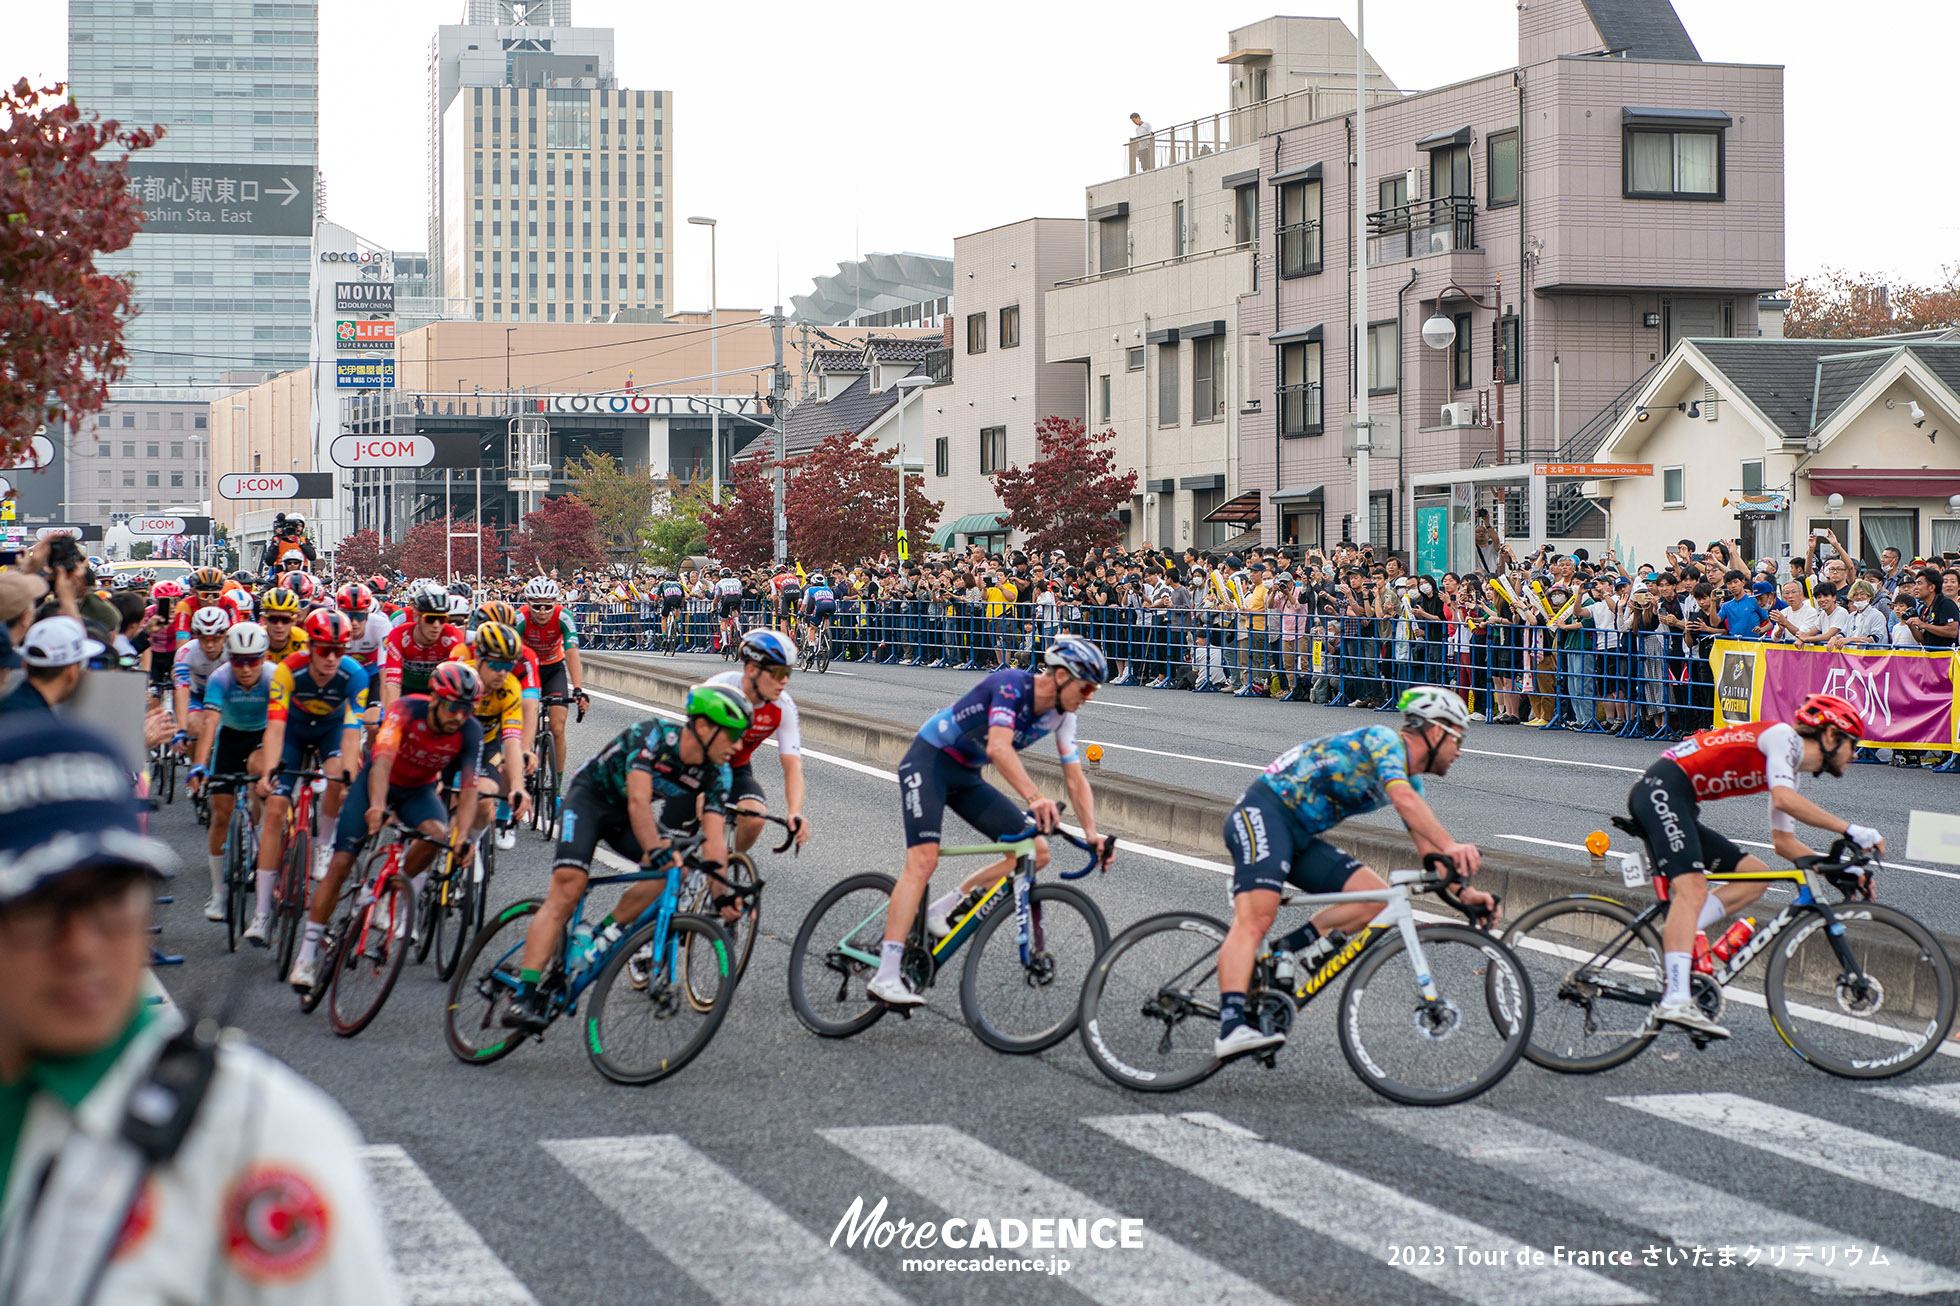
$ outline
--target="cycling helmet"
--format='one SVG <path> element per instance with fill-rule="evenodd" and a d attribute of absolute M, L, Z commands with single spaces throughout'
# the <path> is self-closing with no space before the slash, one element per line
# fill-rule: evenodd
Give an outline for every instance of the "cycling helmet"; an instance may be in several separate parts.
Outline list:
<path fill-rule="evenodd" d="M 342 612 L 328 608 L 321 608 L 310 614 L 303 625 L 311 646 L 316 649 L 326 646 L 344 647 L 353 639 L 354 630 L 352 621 Z"/>
<path fill-rule="evenodd" d="M 515 605 L 500 599 L 489 599 L 479 605 L 475 613 L 476 624 L 480 626 L 486 623 L 495 623 L 515 628 L 519 620 Z"/>
<path fill-rule="evenodd" d="M 251 573 L 241 569 L 232 573 L 230 579 L 235 583 L 249 590 L 252 586 L 254 579 Z"/>
<path fill-rule="evenodd" d="M 386 577 L 377 574 L 368 578 L 366 584 L 375 595 L 385 595 L 389 588 L 389 583 Z"/>
<path fill-rule="evenodd" d="M 112 589 L 119 591 L 127 590 L 135 586 L 137 582 L 137 577 L 129 573 L 120 573 L 115 576 L 112 583 Z"/>
<path fill-rule="evenodd" d="M 794 643 L 788 636 L 769 629 L 753 629 L 743 636 L 739 647 L 742 660 L 766 667 L 779 666 L 794 667 L 798 655 Z"/>
<path fill-rule="evenodd" d="M 173 581 L 165 580 L 155 584 L 151 592 L 152 598 L 160 603 L 182 598 L 185 592 L 182 586 Z"/>
<path fill-rule="evenodd" d="M 231 628 L 231 616 L 224 608 L 213 605 L 200 608 L 192 617 L 190 625 L 193 633 L 196 637 L 222 636 Z"/>
<path fill-rule="evenodd" d="M 431 673 L 428 682 L 428 694 L 432 700 L 473 703 L 480 692 L 480 680 L 475 670 L 466 664 L 454 661 L 447 661 L 437 666 Z"/>
<path fill-rule="evenodd" d="M 1061 667 L 1069 671 L 1074 678 L 1100 686 L 1108 677 L 1107 661 L 1102 651 L 1094 642 L 1075 636 L 1064 635 L 1043 654 L 1043 667 Z"/>
<path fill-rule="evenodd" d="M 367 586 L 359 582 L 351 582 L 341 587 L 336 596 L 338 607 L 352 617 L 364 618 L 373 606 L 373 596 Z"/>
<path fill-rule="evenodd" d="M 1793 724 L 1808 727 L 1834 727 L 1844 736 L 1855 741 L 1865 737 L 1867 727 L 1863 714 L 1849 701 L 1841 696 L 1823 693 L 1812 693 L 1804 699 L 1795 712 Z"/>
<path fill-rule="evenodd" d="M 467 622 L 470 612 L 470 601 L 467 595 L 451 593 L 447 595 L 448 615 L 454 620 L 460 623 Z"/>
<path fill-rule="evenodd" d="M 292 590 L 282 587 L 277 587 L 266 592 L 260 602 L 262 610 L 266 616 L 284 616 L 296 619 L 302 608 L 300 596 Z"/>
<path fill-rule="evenodd" d="M 547 577 L 540 576 L 532 579 L 525 585 L 523 596 L 528 603 L 557 603 L 560 598 L 560 591 L 556 582 Z"/>
<path fill-rule="evenodd" d="M 301 571 L 291 571 L 282 576 L 278 582 L 279 587 L 295 594 L 304 602 L 309 603 L 315 602 L 321 597 L 321 587 L 316 579 L 308 573 Z"/>
<path fill-rule="evenodd" d="M 720 571 L 720 576 L 724 578 L 732 578 L 735 574 L 732 568 L 723 566 Z"/>
<path fill-rule="evenodd" d="M 192 586 L 198 593 L 215 593 L 221 591 L 225 584 L 225 575 L 216 567 L 205 566 L 195 570 L 192 575 Z"/>
<path fill-rule="evenodd" d="M 451 595 L 459 595 L 467 599 L 472 597 L 472 588 L 467 582 L 460 580 L 453 580 L 446 587 L 446 591 Z"/>
<path fill-rule="evenodd" d="M 447 615 L 450 609 L 448 592 L 439 584 L 432 581 L 417 582 L 409 594 L 409 605 L 416 613 L 426 615 Z"/>
<path fill-rule="evenodd" d="M 736 690 L 721 685 L 703 684 L 690 689 L 686 702 L 686 711 L 689 719 L 706 718 L 738 738 L 750 728 L 753 718 L 747 700 Z"/>
<path fill-rule="evenodd" d="M 478 657 L 486 661 L 515 662 L 521 655 L 521 644 L 519 635 L 512 626 L 500 622 L 492 621 L 478 625 L 471 636 L 471 645 Z"/>
<path fill-rule="evenodd" d="M 1420 729 L 1432 724 L 1442 725 L 1459 739 L 1467 732 L 1470 722 L 1469 714 L 1461 698 L 1449 689 L 1433 686 L 1417 686 L 1404 691 L 1397 701 L 1397 709 L 1402 713 L 1409 728 Z"/>
<path fill-rule="evenodd" d="M 230 628 L 226 636 L 225 650 L 228 657 L 245 657 L 262 656 L 269 650 L 269 641 L 267 633 L 261 625 L 253 622 L 242 622 Z"/>

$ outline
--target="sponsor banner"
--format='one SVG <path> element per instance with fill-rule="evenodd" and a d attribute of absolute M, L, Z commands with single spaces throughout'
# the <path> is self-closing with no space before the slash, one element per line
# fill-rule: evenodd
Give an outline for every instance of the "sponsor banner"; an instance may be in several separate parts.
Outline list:
<path fill-rule="evenodd" d="M 288 236 L 311 236 L 314 216 L 314 171 L 311 167 L 228 163 L 183 163 L 148 161 L 139 157 L 128 160 L 126 188 L 143 206 L 142 231 L 147 234 L 202 234 Z"/>
<path fill-rule="evenodd" d="M 220 476 L 217 485 L 219 497 L 229 500 L 278 500 L 330 498 L 334 495 L 333 474 L 325 472 L 311 473 L 233 473 Z"/>
<path fill-rule="evenodd" d="M 566 415 L 600 415 L 627 414 L 669 416 L 676 414 L 709 414 L 718 411 L 725 416 L 743 416 L 766 420 L 766 405 L 760 396 L 647 395 L 614 393 L 610 394 L 563 394 L 534 397 L 527 402 L 527 411 Z"/>
<path fill-rule="evenodd" d="M 482 466 L 482 448 L 474 434 L 400 433 L 345 435 L 335 438 L 330 447 L 330 458 L 336 466 L 349 469 L 394 467 L 472 468 Z"/>
<path fill-rule="evenodd" d="M 358 359 L 337 359 L 335 363 L 336 388 L 390 388 L 395 386 L 395 361 L 391 358 Z"/>
<path fill-rule="evenodd" d="M 335 349 L 340 352 L 393 352 L 397 341 L 397 323 L 392 319 L 359 320 L 339 319 L 336 323 Z"/>
<path fill-rule="evenodd" d="M 1771 643 L 1717 640 L 1710 661 L 1716 679 L 1715 712 L 1717 726 L 1756 720 L 1789 721 L 1805 695 L 1821 691 L 1845 697 L 1864 713 L 1870 733 L 1863 743 L 1875 747 L 1897 745 L 1952 751 L 1956 744 L 1960 707 L 1956 702 L 1955 652 L 1944 649 L 1829 650 Z"/>
<path fill-rule="evenodd" d="M 385 281 L 335 282 L 335 313 L 363 312 L 392 314 L 395 308 L 393 283 Z"/>
<path fill-rule="evenodd" d="M 51 537 L 62 536 L 80 541 L 100 541 L 103 537 L 103 527 L 95 524 L 54 524 L 38 527 L 33 534 L 37 542 Z"/>
<path fill-rule="evenodd" d="M 141 537 L 158 538 L 185 535 L 205 536 L 211 534 L 211 519 L 207 517 L 189 517 L 178 515 L 132 515 L 123 524 L 131 534 Z"/>

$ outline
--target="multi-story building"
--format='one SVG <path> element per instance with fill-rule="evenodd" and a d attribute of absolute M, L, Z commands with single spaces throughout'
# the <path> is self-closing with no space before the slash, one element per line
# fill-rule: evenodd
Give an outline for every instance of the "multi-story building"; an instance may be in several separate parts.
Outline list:
<path fill-rule="evenodd" d="M 102 270 L 131 277 L 137 313 L 128 324 L 129 381 L 174 387 L 214 385 L 227 370 L 277 370 L 305 365 L 308 337 L 308 237 L 318 156 L 318 5 L 311 0 L 211 0 L 195 5 L 72 0 L 68 7 L 70 89 L 79 106 L 130 125 L 161 124 L 167 132 L 157 145 L 136 155 L 132 179 L 154 178 L 160 197 L 198 195 L 200 183 L 242 201 L 242 187 L 293 185 L 277 207 L 286 235 L 240 234 L 240 228 L 189 229 L 163 219 L 165 205 L 127 249 L 100 258 Z M 167 492 L 168 464 L 157 472 Z"/>
<path fill-rule="evenodd" d="M 665 313 L 672 300 L 666 198 L 672 192 L 672 93 L 623 88 L 614 72 L 612 29 L 572 27 L 570 0 L 468 0 L 464 24 L 440 27 L 430 57 L 430 258 L 438 264 L 442 297 L 469 298 L 478 321 L 577 322 L 607 318 L 620 309 Z"/>

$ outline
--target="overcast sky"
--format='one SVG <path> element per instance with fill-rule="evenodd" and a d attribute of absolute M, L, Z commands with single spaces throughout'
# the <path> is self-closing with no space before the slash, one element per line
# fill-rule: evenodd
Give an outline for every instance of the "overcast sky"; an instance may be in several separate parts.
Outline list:
<path fill-rule="evenodd" d="M 1030 216 L 1079 216 L 1084 187 L 1122 173 L 1130 109 L 1160 128 L 1219 110 L 1226 100 L 1226 30 L 1274 12 L 1268 5 L 1020 0 L 910 7 L 767 3 L 651 5 L 641 0 L 573 0 L 577 23 L 616 28 L 617 71 L 623 86 L 674 91 L 669 212 L 718 216 L 730 254 L 719 272 L 723 304 L 757 308 L 809 290 L 811 278 L 861 250 L 951 252 L 953 237 Z M 1821 0 L 1674 0 L 1704 59 L 1785 65 L 1788 275 L 1827 265 L 1921 280 L 1960 260 L 1960 171 L 1939 161 L 1938 134 L 1952 118 L 1960 7 L 1954 0 L 1869 0 L 1854 9 Z M 386 246 L 417 251 L 426 245 L 427 52 L 436 25 L 460 20 L 464 0 L 322 0 L 321 152 L 331 218 Z M 1384 70 L 1405 90 L 1454 82 L 1515 63 L 1515 0 L 1373 0 L 1367 44 Z M 65 3 L 42 1 L 18 9 L 0 65 L 7 77 L 62 78 L 66 66 Z M 705 307 L 709 296 L 706 230 L 674 225 L 676 308 Z M 1293 12 L 1335 16 L 1354 26 L 1353 0 L 1310 1 Z"/>

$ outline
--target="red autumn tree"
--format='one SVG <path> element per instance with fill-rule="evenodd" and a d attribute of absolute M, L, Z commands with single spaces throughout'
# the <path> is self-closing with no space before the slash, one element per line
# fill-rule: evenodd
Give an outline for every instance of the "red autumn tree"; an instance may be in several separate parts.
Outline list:
<path fill-rule="evenodd" d="M 106 404 L 108 385 L 126 374 L 123 328 L 129 315 L 130 287 L 125 280 L 95 271 L 95 255 L 127 248 L 142 219 L 142 201 L 127 190 L 127 164 L 98 157 L 104 151 L 117 156 L 153 145 L 164 129 L 135 130 L 78 109 L 60 84 L 36 89 L 24 78 L 0 92 L 0 456 L 18 452 L 43 424 L 65 419 L 72 425 Z"/>
<path fill-rule="evenodd" d="M 871 437 L 846 432 L 835 434 L 792 463 L 785 503 L 792 552 L 804 565 L 843 566 L 863 557 L 895 552 L 898 494 L 898 469 L 894 454 L 880 451 Z M 927 497 L 917 478 L 906 479 L 906 525 L 909 537 L 920 549 L 937 522 L 945 504 Z"/>
<path fill-rule="evenodd" d="M 531 575 L 557 568 L 568 574 L 575 568 L 603 568 L 607 562 L 598 517 L 583 501 L 571 496 L 544 499 L 534 511 L 524 516 L 521 529 L 510 540 L 510 558 L 520 574 Z"/>
<path fill-rule="evenodd" d="M 1795 279 L 1786 291 L 1791 303 L 1782 320 L 1785 338 L 1854 339 L 1894 333 L 1960 326 L 1960 268 L 1947 266 L 1934 281 L 1922 284 L 1827 268 L 1812 276 Z"/>
<path fill-rule="evenodd" d="M 1125 531 L 1117 512 L 1136 491 L 1137 475 L 1134 469 L 1118 477 L 1113 470 L 1115 451 L 1108 447 L 1116 435 L 1112 429 L 1090 436 L 1083 422 L 1051 415 L 1036 424 L 1039 455 L 1026 469 L 1012 464 L 995 475 L 995 490 L 1008 512 L 1011 529 L 1024 534 L 1028 553 L 1045 555 L 1057 548 L 1077 559 L 1089 548 L 1121 545 Z"/>
<path fill-rule="evenodd" d="M 736 462 L 724 487 L 724 501 L 706 506 L 699 517 L 705 529 L 707 553 L 726 565 L 743 568 L 764 564 L 773 557 L 773 477 L 776 464 L 763 458 Z"/>
<path fill-rule="evenodd" d="M 436 518 L 411 528 L 403 540 L 384 549 L 382 570 L 397 569 L 410 580 L 431 578 L 446 581 L 453 577 L 474 575 L 477 568 L 477 541 L 472 539 L 448 539 L 449 532 L 474 532 L 475 526 L 468 518 Z M 500 575 L 504 569 L 504 547 L 495 530 L 485 530 L 481 543 L 484 574 Z"/>
<path fill-rule="evenodd" d="M 377 531 L 370 528 L 357 531 L 343 539 L 336 550 L 336 563 L 340 570 L 342 581 L 363 580 L 388 569 L 386 544 Z"/>

